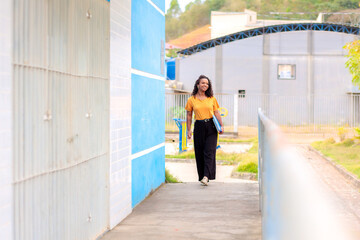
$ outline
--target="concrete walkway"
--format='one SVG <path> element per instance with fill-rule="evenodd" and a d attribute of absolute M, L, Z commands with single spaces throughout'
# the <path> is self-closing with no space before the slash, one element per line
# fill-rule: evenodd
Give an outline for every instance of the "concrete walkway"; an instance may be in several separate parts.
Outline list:
<path fill-rule="evenodd" d="M 221 239 L 230 240 L 234 239 L 251 240 L 257 240 L 261 238 L 261 216 L 259 210 L 258 182 L 231 178 L 231 173 L 235 166 L 217 165 L 216 180 L 210 182 L 207 188 L 199 184 L 195 161 L 188 162 L 180 160 L 174 161 L 166 161 L 165 167 L 183 183 L 175 184 L 165 184 L 137 206 L 129 216 L 117 226 L 105 235 L 102 240 L 124 239 L 129 240 L 175 240 L 179 239 L 186 240 L 202 240 Z M 252 146 L 250 144 L 224 144 L 223 149 L 229 152 L 245 152 Z M 178 151 L 176 143 L 166 143 L 166 154 L 174 154 Z"/>
<path fill-rule="evenodd" d="M 201 186 L 197 181 L 195 162 L 171 162 L 167 161 L 166 166 L 172 174 L 178 176 L 183 183 L 177 184 L 166 184 L 159 188 L 154 194 L 138 205 L 128 217 L 116 227 L 101 239 L 106 240 L 124 239 L 133 240 L 155 240 L 182 239 L 201 240 L 222 239 L 226 240 L 239 239 L 244 240 L 261 238 L 261 218 L 259 210 L 258 187 L 258 182 L 230 178 L 229 174 L 231 173 L 233 166 L 225 166 L 217 165 L 217 181 L 211 181 L 208 187 Z M 338 221 L 343 225 L 350 237 L 345 239 L 360 239 L 360 192 L 330 164 L 318 154 L 312 151 L 305 145 L 292 145 L 316 177 L 314 181 L 319 183 L 323 192 L 328 194 L 329 201 L 336 210 Z"/>
<path fill-rule="evenodd" d="M 196 183 L 165 184 L 151 196 L 137 206 L 130 215 L 120 224 L 102 238 L 104 240 L 118 240 L 122 239 L 131 240 L 210 240 L 217 240 L 221 239 L 228 240 L 233 240 L 237 239 L 246 240 L 257 240 L 261 238 L 261 222 L 258 203 L 258 186 L 257 182 L 229 183 L 212 182 L 207 188 Z"/>

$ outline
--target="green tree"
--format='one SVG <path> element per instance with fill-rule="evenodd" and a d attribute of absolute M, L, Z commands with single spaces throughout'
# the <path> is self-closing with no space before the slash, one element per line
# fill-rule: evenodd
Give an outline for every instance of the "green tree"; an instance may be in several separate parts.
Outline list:
<path fill-rule="evenodd" d="M 348 59 L 345 64 L 345 65 L 349 70 L 352 75 L 353 78 L 352 79 L 353 84 L 360 87 L 360 40 L 357 40 L 346 44 L 344 47 L 344 48 L 348 50 L 348 56 L 347 54 Z"/>
<path fill-rule="evenodd" d="M 172 0 L 165 16 L 165 23 L 166 21 L 165 30 L 165 35 L 166 41 L 177 37 L 184 33 L 183 29 L 180 27 L 181 23 L 179 21 L 179 17 L 182 13 L 182 12 L 179 5 L 177 0 Z"/>
<path fill-rule="evenodd" d="M 338 8 L 345 9 L 353 9 L 358 8 L 360 3 L 359 4 L 359 0 L 335 0 L 335 3 L 340 7 Z"/>
<path fill-rule="evenodd" d="M 211 13 L 211 11 L 216 11 L 223 7 L 225 3 L 225 0 L 206 0 L 205 2 L 206 6 L 207 4 Z"/>
<path fill-rule="evenodd" d="M 251 6 L 247 4 L 251 2 L 247 1 L 248 2 L 243 1 L 233 0 L 226 0 L 224 6 L 219 10 L 223 11 L 234 12 L 239 12 L 244 11 L 245 8 L 250 8 L 250 7 Z M 246 6 L 250 6 L 248 7 Z"/>
<path fill-rule="evenodd" d="M 176 53 L 182 49 L 170 49 L 166 55 L 168 57 L 175 58 L 179 55 Z"/>
<path fill-rule="evenodd" d="M 185 32 L 188 32 L 205 25 L 210 23 L 210 11 L 208 5 L 200 3 L 202 2 L 200 1 L 196 1 L 188 7 L 188 9 L 179 17 L 181 25 Z"/>
<path fill-rule="evenodd" d="M 168 17 L 173 17 L 173 18 L 175 17 L 176 18 L 180 16 L 182 12 L 178 2 L 177 0 L 172 0 L 170 4 L 170 6 L 168 10 L 167 11 L 166 15 L 168 15 Z"/>

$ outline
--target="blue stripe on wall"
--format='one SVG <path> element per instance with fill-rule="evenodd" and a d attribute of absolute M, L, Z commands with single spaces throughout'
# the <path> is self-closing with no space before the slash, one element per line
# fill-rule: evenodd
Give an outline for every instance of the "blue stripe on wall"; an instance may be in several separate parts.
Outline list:
<path fill-rule="evenodd" d="M 150 192 L 160 186 L 165 180 L 165 147 L 161 147 L 153 152 L 132 160 L 131 172 L 132 180 L 132 207 L 135 207 L 139 203 L 146 198 Z"/>
<path fill-rule="evenodd" d="M 132 129 L 132 154 L 142 151 L 157 145 L 165 141 L 165 82 L 160 80 L 156 80 L 134 74 L 132 74 L 132 88 L 131 92 L 132 112 L 132 121 L 131 125 Z"/>
<path fill-rule="evenodd" d="M 132 68 L 149 73 L 161 76 L 165 76 L 161 72 L 161 40 L 164 40 L 164 48 L 165 46 L 165 18 L 150 4 L 145 0 L 132 1 L 131 28 L 132 36 L 131 34 L 132 50 Z M 153 1 L 158 7 L 163 0 Z"/>

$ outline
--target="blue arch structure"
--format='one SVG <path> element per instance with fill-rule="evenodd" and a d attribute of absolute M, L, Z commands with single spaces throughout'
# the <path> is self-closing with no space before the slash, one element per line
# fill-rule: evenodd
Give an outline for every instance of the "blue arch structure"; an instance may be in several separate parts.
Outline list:
<path fill-rule="evenodd" d="M 294 23 L 290 24 L 274 25 L 238 32 L 221 37 L 204 42 L 182 50 L 177 53 L 184 55 L 191 55 L 198 52 L 220 45 L 238 40 L 240 40 L 265 34 L 277 33 L 281 32 L 304 31 L 308 30 L 319 31 L 328 31 L 349 34 L 359 35 L 360 31 L 360 28 L 351 26 L 335 24 L 325 23 Z"/>

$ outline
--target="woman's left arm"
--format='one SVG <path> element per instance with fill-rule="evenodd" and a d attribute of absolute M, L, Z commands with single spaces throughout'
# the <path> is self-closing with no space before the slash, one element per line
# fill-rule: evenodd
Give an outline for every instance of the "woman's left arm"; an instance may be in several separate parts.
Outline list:
<path fill-rule="evenodd" d="M 214 115 L 215 115 L 221 127 L 221 132 L 218 134 L 222 134 L 224 131 L 224 127 L 222 121 L 221 115 L 219 111 L 217 109 L 215 112 L 214 110 Z"/>

